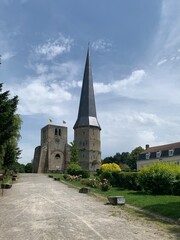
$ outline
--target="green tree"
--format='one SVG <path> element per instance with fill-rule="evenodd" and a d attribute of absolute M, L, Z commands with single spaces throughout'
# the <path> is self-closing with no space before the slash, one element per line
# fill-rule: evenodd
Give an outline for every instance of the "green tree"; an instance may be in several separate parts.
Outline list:
<path fill-rule="evenodd" d="M 75 163 L 78 164 L 79 163 L 78 148 L 75 142 L 74 141 L 70 143 L 71 145 L 71 156 L 70 161 L 71 163 Z"/>
<path fill-rule="evenodd" d="M 21 120 L 19 116 L 20 115 L 15 114 L 17 109 L 18 99 L 18 97 L 16 96 L 12 98 L 9 98 L 10 92 L 8 91 L 2 92 L 2 88 L 3 84 L 1 82 L 0 85 L 0 165 L 9 166 L 14 161 L 18 159 L 20 152 L 20 151 L 17 146 L 17 143 L 20 136 L 20 132 Z"/>
<path fill-rule="evenodd" d="M 21 152 L 21 151 L 17 146 L 17 142 L 13 139 L 12 139 L 8 141 L 7 142 L 4 147 L 4 152 L 3 163 L 3 167 L 5 167 L 10 168 L 12 164 L 18 160 L 20 156 Z"/>
<path fill-rule="evenodd" d="M 120 163 L 125 164 L 127 164 L 130 154 L 129 152 L 122 152 L 121 154 Z"/>
<path fill-rule="evenodd" d="M 23 164 L 18 163 L 20 162 L 15 162 L 11 165 L 10 170 L 12 170 L 16 173 L 25 173 L 25 165 Z"/>
<path fill-rule="evenodd" d="M 127 163 L 131 169 L 132 170 L 137 169 L 137 161 L 139 158 L 140 153 L 144 151 L 144 149 L 140 146 L 138 147 L 137 147 L 133 150 L 132 151 L 130 154 L 129 158 L 127 162 Z"/>
<path fill-rule="evenodd" d="M 117 164 L 120 164 L 121 160 L 121 156 L 122 157 L 120 153 L 116 153 L 113 157 L 113 162 Z"/>
<path fill-rule="evenodd" d="M 25 173 L 32 173 L 32 163 L 27 163 L 25 166 Z"/>
<path fill-rule="evenodd" d="M 113 163 L 114 162 L 114 158 L 112 156 L 104 158 L 103 163 L 103 164 L 106 163 Z"/>

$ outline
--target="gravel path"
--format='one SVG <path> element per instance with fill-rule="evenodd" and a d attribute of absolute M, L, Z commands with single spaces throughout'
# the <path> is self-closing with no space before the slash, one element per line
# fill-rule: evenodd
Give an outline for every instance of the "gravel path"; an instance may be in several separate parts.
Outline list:
<path fill-rule="evenodd" d="M 168 232 L 167 229 L 162 228 L 154 223 L 131 215 L 116 206 L 106 205 L 104 201 L 99 201 L 94 197 L 85 194 L 81 194 L 75 189 L 61 183 L 53 180 L 44 175 L 36 174 L 22 174 L 19 179 L 10 190 L 5 190 L 3 198 L 0 195 L 0 240 L 75 240 L 83 239 L 88 240 L 114 240 L 118 239 L 127 240 L 160 240 L 179 239 L 176 233 Z"/>

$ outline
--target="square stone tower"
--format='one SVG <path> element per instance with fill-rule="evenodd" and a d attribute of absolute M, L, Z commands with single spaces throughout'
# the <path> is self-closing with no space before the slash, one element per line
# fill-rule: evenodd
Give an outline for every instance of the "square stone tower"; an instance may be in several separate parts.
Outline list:
<path fill-rule="evenodd" d="M 101 149 L 100 132 L 101 128 L 99 124 L 97 119 L 95 101 L 93 85 L 92 71 L 90 61 L 90 57 L 89 48 L 88 48 L 85 66 L 81 96 L 80 100 L 78 117 L 76 122 L 74 126 L 74 141 L 78 148 L 79 152 L 79 161 L 81 166 L 85 169 L 91 171 L 96 171 L 99 167 L 101 163 Z"/>
<path fill-rule="evenodd" d="M 36 147 L 34 156 L 33 167 L 33 172 L 41 173 L 52 172 L 64 172 L 66 168 L 68 160 L 70 159 L 70 148 L 68 144 L 67 143 L 67 127 L 60 126 L 56 125 L 51 125 L 49 124 L 41 129 L 41 146 Z"/>

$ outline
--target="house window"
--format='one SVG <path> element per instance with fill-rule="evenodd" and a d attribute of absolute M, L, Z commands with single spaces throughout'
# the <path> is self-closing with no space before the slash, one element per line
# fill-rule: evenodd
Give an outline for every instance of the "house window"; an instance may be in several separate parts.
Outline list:
<path fill-rule="evenodd" d="M 169 155 L 170 157 L 174 155 L 174 149 L 170 149 L 169 151 Z"/>
<path fill-rule="evenodd" d="M 157 151 L 159 152 L 156 152 L 156 158 L 160 158 L 161 156 L 161 151 Z"/>
<path fill-rule="evenodd" d="M 146 153 L 146 159 L 147 161 L 150 157 L 150 153 Z"/>

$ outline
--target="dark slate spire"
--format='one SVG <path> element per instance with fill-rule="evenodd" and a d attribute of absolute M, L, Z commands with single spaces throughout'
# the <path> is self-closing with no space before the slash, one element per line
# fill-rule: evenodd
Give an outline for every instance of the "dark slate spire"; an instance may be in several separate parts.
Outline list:
<path fill-rule="evenodd" d="M 73 129 L 81 127 L 93 126 L 98 128 L 101 129 L 97 119 L 96 110 L 94 93 L 93 84 L 92 71 L 90 62 L 90 58 L 89 47 L 87 53 L 87 54 L 85 67 L 83 81 L 81 95 L 79 109 L 78 117 L 76 122 Z"/>

